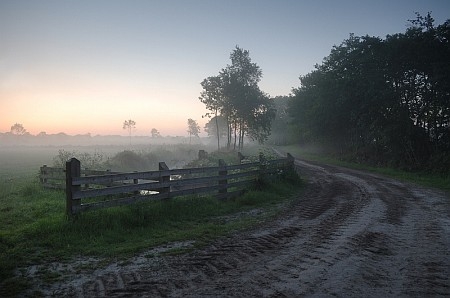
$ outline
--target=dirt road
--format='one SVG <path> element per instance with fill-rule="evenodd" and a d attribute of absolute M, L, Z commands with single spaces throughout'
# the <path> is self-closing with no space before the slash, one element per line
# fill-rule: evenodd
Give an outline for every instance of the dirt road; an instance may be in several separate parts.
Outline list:
<path fill-rule="evenodd" d="M 373 297 L 414 296 L 419 297 L 450 296 L 450 198 L 441 192 L 427 189 L 371 174 L 337 167 L 318 165 L 296 160 L 302 176 L 308 180 L 307 190 L 276 220 L 249 231 L 219 240 L 204 249 L 177 256 L 158 256 L 152 257 L 138 256 L 122 264 L 111 264 L 88 275 L 81 273 L 74 275 L 63 283 L 40 288 L 47 294 L 87 297 L 95 296 L 120 297 L 295 297 L 304 296 Z M 193 243 L 178 243 L 173 246 L 188 246 Z"/>

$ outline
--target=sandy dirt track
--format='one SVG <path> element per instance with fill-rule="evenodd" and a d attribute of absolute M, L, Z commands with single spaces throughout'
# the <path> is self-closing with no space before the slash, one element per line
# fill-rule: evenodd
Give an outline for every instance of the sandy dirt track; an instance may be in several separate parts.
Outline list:
<path fill-rule="evenodd" d="M 120 264 L 116 263 L 96 269 L 76 272 L 66 265 L 53 265 L 63 266 L 67 276 L 64 282 L 36 286 L 46 295 L 80 297 L 294 297 L 304 296 L 323 297 L 429 297 L 450 296 L 450 197 L 442 192 L 431 190 L 368 173 L 296 160 L 296 166 L 308 183 L 306 191 L 275 220 L 248 231 L 215 241 L 212 245 L 190 253 L 176 256 L 161 256 L 156 253 L 171 248 L 170 246 L 159 248 Z M 190 246 L 192 243 L 174 243 L 172 247 Z"/>

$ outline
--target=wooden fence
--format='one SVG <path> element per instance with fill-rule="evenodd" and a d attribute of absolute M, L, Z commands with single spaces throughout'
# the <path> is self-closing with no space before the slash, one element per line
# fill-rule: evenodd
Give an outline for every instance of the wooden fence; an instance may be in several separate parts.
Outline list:
<path fill-rule="evenodd" d="M 53 167 L 49 167 L 46 165 L 42 165 L 44 166 L 40 167 L 39 178 L 41 185 L 45 188 L 56 189 L 60 189 L 64 190 L 66 187 L 65 179 L 66 181 L 66 170 L 63 168 Z M 86 168 L 81 169 L 81 176 L 102 175 L 119 173 L 117 172 L 112 172 L 109 170 L 93 170 Z"/>
<path fill-rule="evenodd" d="M 80 161 L 74 158 L 66 162 L 66 170 L 45 167 L 41 167 L 41 183 L 45 186 L 54 185 L 48 181 L 61 179 L 61 174 L 65 174 L 66 204 L 66 213 L 70 216 L 87 210 L 124 205 L 145 201 L 167 199 L 179 196 L 208 193 L 213 194 L 220 199 L 226 199 L 241 194 L 259 179 L 269 179 L 277 176 L 280 172 L 294 168 L 294 158 L 288 153 L 286 158 L 274 160 L 265 160 L 260 155 L 260 161 L 243 163 L 236 165 L 227 165 L 220 159 L 217 167 L 192 168 L 184 169 L 169 169 L 164 162 L 160 162 L 158 171 L 123 173 L 117 173 L 102 171 L 81 170 Z"/>

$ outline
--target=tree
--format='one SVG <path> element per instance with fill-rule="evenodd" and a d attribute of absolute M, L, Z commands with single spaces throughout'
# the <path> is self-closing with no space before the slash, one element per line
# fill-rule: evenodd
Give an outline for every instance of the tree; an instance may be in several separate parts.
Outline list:
<path fill-rule="evenodd" d="M 159 138 L 161 137 L 160 133 L 156 128 L 152 128 L 151 133 L 152 138 Z"/>
<path fill-rule="evenodd" d="M 188 120 L 188 131 L 190 138 L 190 145 L 191 143 L 191 139 L 192 135 L 198 137 L 200 132 L 200 128 L 196 121 L 190 118 Z"/>
<path fill-rule="evenodd" d="M 19 135 L 25 135 L 29 133 L 25 129 L 22 124 L 16 123 L 11 127 L 10 132 L 12 133 L 10 134 Z"/>
<path fill-rule="evenodd" d="M 236 46 L 230 55 L 231 65 L 229 65 L 220 72 L 223 84 L 223 92 L 227 104 L 224 110 L 228 119 L 229 125 L 228 148 L 230 148 L 231 142 L 231 132 L 234 132 L 234 150 L 237 144 L 239 149 L 242 149 L 244 136 L 248 132 L 250 127 L 250 123 L 252 123 L 254 132 L 258 131 L 256 125 L 260 122 L 255 119 L 257 115 L 261 116 L 261 111 L 270 110 L 265 107 L 261 108 L 259 103 L 265 99 L 265 94 L 259 90 L 258 83 L 262 77 L 262 72 L 258 65 L 252 62 L 250 56 L 249 51 Z M 257 137 L 258 141 L 264 142 L 264 137 Z M 260 134 L 256 133 L 251 135 L 252 139 Z"/>
<path fill-rule="evenodd" d="M 130 119 L 131 120 L 125 120 L 123 124 L 123 129 L 128 130 L 130 141 L 130 146 L 131 144 L 131 136 L 132 130 L 136 128 L 136 122 Z"/>
<path fill-rule="evenodd" d="M 220 150 L 220 138 L 218 117 L 219 110 L 223 109 L 224 103 L 221 76 L 212 76 L 214 77 L 209 77 L 203 80 L 201 84 L 203 89 L 199 98 L 201 102 L 205 104 L 207 109 L 213 113 L 207 113 L 206 116 L 211 118 L 212 114 L 215 121 L 217 141 L 218 150 Z"/>
<path fill-rule="evenodd" d="M 218 120 L 217 116 L 222 116 L 226 119 L 227 127 L 227 149 L 231 147 L 233 135 L 234 135 L 234 149 L 238 148 L 242 149 L 245 135 L 262 143 L 265 141 L 270 133 L 270 124 L 275 116 L 275 110 L 272 102 L 266 94 L 259 89 L 258 84 L 262 76 L 262 72 L 258 65 L 252 62 L 248 51 L 237 46 L 230 54 L 231 64 L 220 71 L 218 76 L 206 78 L 201 84 L 203 88 L 200 99 Z M 218 123 L 216 123 L 216 131 L 219 131 Z M 220 146 L 218 138 L 218 148 Z M 219 132 L 215 135 L 219 136 Z"/>
<path fill-rule="evenodd" d="M 359 160 L 395 165 L 409 169 L 419 169 L 432 166 L 432 170 L 439 169 L 448 174 L 450 155 L 450 20 L 435 28 L 431 16 L 422 17 L 417 13 L 417 18 L 405 32 L 387 36 L 384 40 L 377 37 L 364 36 L 358 37 L 352 34 L 338 46 L 333 47 L 329 56 L 312 72 L 300 78 L 301 87 L 294 89 L 294 95 L 289 106 L 289 112 L 302 137 L 325 143 L 337 153 Z"/>
<path fill-rule="evenodd" d="M 210 137 L 217 139 L 225 138 L 227 135 L 227 123 L 225 117 L 219 115 L 211 118 L 210 121 L 205 124 L 204 130 L 208 135 Z"/>

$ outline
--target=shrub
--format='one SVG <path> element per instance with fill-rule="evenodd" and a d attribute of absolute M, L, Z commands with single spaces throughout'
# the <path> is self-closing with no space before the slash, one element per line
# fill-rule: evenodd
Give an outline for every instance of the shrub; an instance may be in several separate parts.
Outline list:
<path fill-rule="evenodd" d="M 109 160 L 109 165 L 113 171 L 136 171 L 141 170 L 148 169 L 148 162 L 143 156 L 136 153 L 132 151 L 126 150 L 121 152 L 120 152 L 113 157 Z"/>

